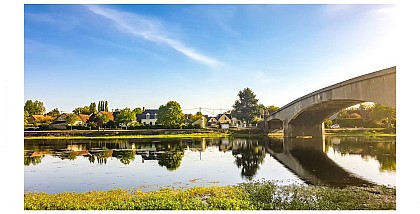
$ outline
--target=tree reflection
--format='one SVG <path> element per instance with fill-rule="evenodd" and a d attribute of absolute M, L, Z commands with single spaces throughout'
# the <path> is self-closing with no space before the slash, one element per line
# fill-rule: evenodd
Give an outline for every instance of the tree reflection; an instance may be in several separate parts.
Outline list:
<path fill-rule="evenodd" d="M 114 150 L 110 150 L 106 149 L 107 150 L 99 151 L 90 151 L 91 154 L 88 157 L 90 163 L 95 163 L 95 159 L 96 160 L 98 164 L 102 165 L 107 163 L 107 159 L 108 157 L 112 157 L 113 151 Z"/>
<path fill-rule="evenodd" d="M 248 180 L 252 180 L 256 174 L 259 168 L 260 164 L 262 164 L 264 160 L 266 153 L 265 148 L 262 146 L 254 143 L 246 142 L 244 143 L 239 143 L 238 147 L 232 151 L 233 156 L 234 154 L 235 159 L 235 163 L 238 168 L 241 168 L 241 175 L 242 177 L 247 179 Z"/>
<path fill-rule="evenodd" d="M 124 165 L 130 164 L 131 161 L 134 161 L 135 157 L 135 151 L 131 150 L 120 150 L 118 151 L 113 151 L 113 152 L 112 156 L 115 157 L 120 160 L 121 163 L 126 164 Z"/>
<path fill-rule="evenodd" d="M 360 141 L 345 138 L 341 138 L 341 143 L 337 144 L 328 143 L 334 150 L 338 151 L 342 154 L 354 154 L 359 155 L 363 158 L 374 158 L 379 162 L 380 166 L 380 171 L 396 171 L 396 142 L 377 142 L 369 141 L 368 139 L 364 139 Z"/>
<path fill-rule="evenodd" d="M 169 152 L 159 153 L 158 156 L 158 160 L 159 158 L 158 164 L 161 166 L 165 166 L 168 170 L 172 171 L 175 170 L 180 167 L 181 162 L 183 157 L 183 152 L 181 151 L 167 151 Z"/>
<path fill-rule="evenodd" d="M 32 165 L 30 164 L 35 165 L 40 164 L 43 157 L 44 156 L 38 156 L 32 157 L 28 156 L 24 156 L 24 165 L 27 166 Z"/>
<path fill-rule="evenodd" d="M 70 150 L 72 151 L 65 151 L 61 153 L 60 153 L 59 157 L 60 155 L 60 159 L 65 160 L 63 159 L 74 160 L 77 158 L 77 152 L 75 151 Z"/>

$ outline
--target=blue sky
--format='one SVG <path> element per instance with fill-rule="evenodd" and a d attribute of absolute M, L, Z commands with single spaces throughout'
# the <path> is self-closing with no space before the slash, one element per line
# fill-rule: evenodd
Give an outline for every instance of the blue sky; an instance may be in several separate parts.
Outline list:
<path fill-rule="evenodd" d="M 111 109 L 129 107 L 156 108 L 170 100 L 178 101 L 187 113 L 195 113 L 198 107 L 217 109 L 230 109 L 237 97 L 238 92 L 246 87 L 250 87 L 264 105 L 282 106 L 299 97 L 326 86 L 360 75 L 396 65 L 396 9 L 394 5 L 25 5 L 24 16 L 24 98 L 43 101 L 48 111 L 56 107 L 63 111 L 72 111 L 75 107 L 84 106 L 100 100 L 108 100 Z M 215 109 L 214 114 L 221 112 Z M 202 113 L 213 114 L 209 111 Z"/>

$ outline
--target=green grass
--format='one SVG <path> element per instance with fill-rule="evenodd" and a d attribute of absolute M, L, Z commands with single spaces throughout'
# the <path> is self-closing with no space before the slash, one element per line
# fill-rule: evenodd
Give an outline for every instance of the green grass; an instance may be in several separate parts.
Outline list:
<path fill-rule="evenodd" d="M 382 186 L 370 187 L 360 187 L 336 188 L 295 185 L 287 186 L 277 186 L 273 181 L 245 183 L 235 186 L 197 187 L 186 189 L 174 189 L 166 188 L 151 192 L 131 191 L 119 189 L 107 191 L 97 191 L 82 193 L 60 193 L 56 194 L 38 193 L 28 193 L 24 195 L 24 210 L 31 210 L 396 210 L 396 188 L 387 188 Z"/>
<path fill-rule="evenodd" d="M 169 134 L 147 135 L 110 135 L 88 136 L 73 135 L 57 136 L 25 136 L 24 139 L 155 139 L 176 138 L 214 138 L 227 137 L 231 136 L 229 134 L 221 133 L 195 133 L 191 134 Z"/>
<path fill-rule="evenodd" d="M 202 133 L 178 134 L 163 134 L 141 135 L 105 135 L 105 132 L 104 135 L 91 136 L 73 135 L 68 135 L 52 136 L 54 135 L 46 136 L 25 136 L 24 139 L 154 139 L 177 138 L 210 138 L 233 137 L 241 138 L 254 137 L 262 137 L 266 136 L 271 137 L 283 137 L 283 133 L 271 133 L 267 134 L 253 133 Z M 330 130 L 324 134 L 330 136 L 352 136 L 357 137 L 361 136 L 382 137 L 394 137 L 397 135 L 394 133 L 384 133 L 384 132 L 372 129 L 373 130 Z"/>

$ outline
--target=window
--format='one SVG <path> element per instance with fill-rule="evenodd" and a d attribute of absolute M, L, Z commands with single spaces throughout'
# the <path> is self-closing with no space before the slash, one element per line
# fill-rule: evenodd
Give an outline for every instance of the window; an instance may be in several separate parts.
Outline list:
<path fill-rule="evenodd" d="M 148 112 L 146 115 L 146 119 L 150 119 L 150 114 Z"/>

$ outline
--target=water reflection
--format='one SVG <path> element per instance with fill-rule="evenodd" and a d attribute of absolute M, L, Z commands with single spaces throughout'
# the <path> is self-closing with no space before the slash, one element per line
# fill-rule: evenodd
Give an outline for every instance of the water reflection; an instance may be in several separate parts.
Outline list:
<path fill-rule="evenodd" d="M 241 174 L 242 178 L 244 178 L 248 180 L 252 180 L 256 174 L 261 165 L 264 161 L 266 154 L 264 144 L 260 145 L 259 140 L 249 140 L 241 139 L 243 140 L 232 141 L 233 144 L 232 149 L 232 153 L 235 158 L 235 163 L 238 168 L 241 169 Z"/>
<path fill-rule="evenodd" d="M 380 165 L 380 171 L 396 172 L 396 143 L 395 138 L 373 138 L 340 137 L 331 137 L 326 139 L 326 148 L 328 153 L 328 149 L 333 149 L 334 152 L 338 153 L 343 156 L 348 155 L 359 155 L 366 160 L 370 159 L 374 159 L 378 161 Z"/>
<path fill-rule="evenodd" d="M 243 180 L 252 180 L 262 177 L 281 178 L 278 167 L 285 168 L 308 184 L 336 186 L 355 185 L 371 185 L 373 180 L 377 183 L 382 183 L 381 179 L 372 179 L 362 173 L 352 171 L 353 167 L 366 168 L 363 163 L 357 162 L 357 166 L 345 166 L 346 161 L 342 161 L 338 157 L 348 160 L 349 156 L 365 160 L 377 160 L 381 172 L 396 172 L 396 159 L 395 138 L 391 139 L 327 137 L 326 139 L 300 139 L 264 138 L 242 139 L 215 138 L 211 139 L 135 139 L 113 140 L 25 140 L 24 153 L 24 165 L 29 167 L 41 165 L 44 158 L 49 157 L 80 164 L 84 159 L 88 165 L 106 166 L 110 164 L 115 167 L 115 159 L 120 166 L 132 167 L 137 164 L 153 163 L 146 173 L 152 177 L 156 174 L 162 178 L 170 175 L 158 174 L 156 167 L 180 177 L 185 175 L 176 175 L 172 172 L 188 173 L 192 171 L 199 171 L 204 176 L 231 176 L 233 172 Z M 199 153 L 198 161 L 202 161 L 202 153 L 206 158 L 203 162 L 195 163 L 191 156 Z M 204 172 L 212 167 L 215 171 Z M 227 184 L 234 184 L 239 181 L 235 180 Z M 103 170 L 109 169 L 116 171 L 115 168 L 103 168 Z M 391 175 L 391 179 L 395 180 L 395 175 Z M 30 172 L 25 171 L 25 176 Z M 371 167 L 366 169 L 372 171 Z M 107 171 L 106 173 L 115 173 Z M 155 164 L 155 168 L 151 167 Z"/>

